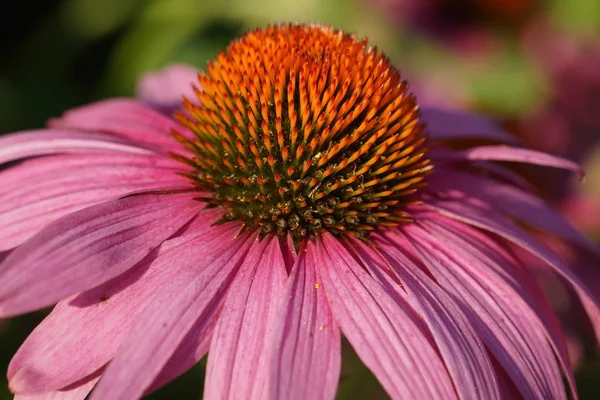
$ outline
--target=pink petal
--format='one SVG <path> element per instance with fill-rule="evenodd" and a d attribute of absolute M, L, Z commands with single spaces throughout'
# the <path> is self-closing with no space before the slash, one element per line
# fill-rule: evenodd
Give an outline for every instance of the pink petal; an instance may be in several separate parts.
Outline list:
<path fill-rule="evenodd" d="M 521 247 L 545 262 L 561 276 L 570 283 L 582 302 L 596 332 L 596 336 L 600 339 L 600 309 L 593 295 L 579 277 L 550 250 L 531 235 L 523 231 L 510 221 L 498 214 L 492 209 L 473 202 L 467 204 L 451 201 L 433 200 L 427 202 L 426 207 L 433 209 L 438 212 L 449 217 L 494 233 Z"/>
<path fill-rule="evenodd" d="M 215 329 L 209 353 L 204 394 L 206 398 L 233 398 L 237 396 L 247 398 L 266 399 L 270 383 L 270 367 L 268 358 L 270 347 L 277 345 L 269 339 L 277 308 L 277 300 L 281 297 L 287 276 L 277 237 L 266 237 L 253 253 L 244 262 L 229 288 L 222 312 Z"/>
<path fill-rule="evenodd" d="M 11 250 L 6 250 L 8 251 L 0 251 L 0 265 L 8 256 L 11 252 Z"/>
<path fill-rule="evenodd" d="M 208 318 L 199 318 L 165 364 L 162 369 L 145 392 L 145 394 L 151 393 L 170 382 L 197 364 L 208 352 L 216 324 L 222 311 L 224 301 L 224 297 L 218 297 L 215 301 Z"/>
<path fill-rule="evenodd" d="M 402 304 L 394 301 L 389 293 L 369 275 L 363 269 L 337 240 L 328 234 L 324 234 L 315 247 L 311 242 L 308 246 L 307 262 L 317 267 L 323 280 L 323 286 L 333 313 L 343 332 L 367 367 L 373 372 L 389 395 L 393 398 L 428 399 L 450 399 L 457 398 L 450 377 L 431 340 L 429 332 L 422 329 L 422 324 L 418 317 L 408 304 Z"/>
<path fill-rule="evenodd" d="M 8 162 L 36 156 L 66 153 L 104 152 L 135 154 L 153 154 L 150 150 L 141 148 L 108 134 L 94 133 L 85 133 L 61 129 L 53 129 L 51 130 L 38 130 L 21 132 L 0 136 L 0 165 Z"/>
<path fill-rule="evenodd" d="M 500 395 L 495 373 L 484 346 L 465 315 L 451 297 L 447 294 L 428 277 L 400 251 L 391 246 L 386 250 L 382 245 L 386 240 L 377 236 L 372 238 L 379 251 L 373 250 L 357 240 L 352 241 L 354 247 L 373 276 L 390 291 L 400 291 L 397 284 L 383 271 L 393 270 L 415 309 L 423 318 L 430 330 L 451 376 L 460 399 L 499 399 Z"/>
<path fill-rule="evenodd" d="M 264 371 L 274 375 L 273 398 L 299 400 L 334 399 L 340 377 L 341 361 L 341 341 L 339 328 L 334 319 L 326 299 L 320 276 L 313 263 L 308 263 L 302 250 L 287 283 L 279 305 L 279 311 L 274 323 L 273 335 L 270 339 L 277 347 L 273 365 L 273 371 Z"/>
<path fill-rule="evenodd" d="M 184 151 L 183 147 L 169 135 L 174 130 L 191 137 L 192 135 L 188 130 L 174 120 L 161 113 L 143 105 L 135 100 L 125 99 L 113 99 L 98 102 L 68 111 L 60 118 L 50 121 L 49 126 L 53 128 L 73 129 L 97 132 L 107 132 L 141 146 L 164 152 L 172 151 L 179 152 Z"/>
<path fill-rule="evenodd" d="M 194 228 L 178 237 L 168 240 L 136 266 L 122 275 L 91 290 L 62 301 L 53 310 L 35 329 L 19 349 L 9 365 L 8 376 L 12 389 L 16 392 L 52 391 L 71 384 L 95 371 L 112 359 L 138 317 L 161 289 L 166 284 L 182 270 L 204 258 L 222 243 L 232 239 L 239 229 L 237 224 L 226 224 L 211 228 L 210 223 L 216 221 L 215 212 L 204 212 L 193 222 Z"/>
<path fill-rule="evenodd" d="M 50 224 L 27 242 L 15 249 L 3 262 L 0 269 L 0 314 L 5 317 L 38 309 L 51 305 L 68 296 L 91 288 L 109 280 L 129 269 L 189 221 L 202 207 L 202 203 L 193 199 L 195 192 L 181 194 L 149 195 L 134 196 L 97 205 L 68 215 Z"/>
<path fill-rule="evenodd" d="M 491 179 L 456 171 L 444 171 L 430 178 L 429 190 L 435 193 L 443 192 L 445 196 L 460 198 L 466 195 L 480 199 L 513 218 L 518 219 L 535 228 L 540 229 L 578 245 L 585 249 L 600 255 L 600 250 L 566 221 L 540 198 L 513 186 L 501 183 Z"/>
<path fill-rule="evenodd" d="M 558 357 L 565 374 L 571 386 L 573 397 L 577 398 L 573 374 L 569 364 L 569 358 L 564 338 L 558 320 L 537 284 L 528 271 L 520 267 L 517 259 L 498 243 L 485 233 L 464 224 L 435 214 L 431 219 L 419 218 L 419 223 L 449 246 L 450 248 L 466 250 L 463 256 L 466 261 L 463 265 L 463 269 L 469 271 L 471 275 L 482 282 L 482 286 L 495 289 L 486 289 L 493 295 L 496 291 L 499 298 L 509 298 L 518 303 L 512 307 L 521 310 L 520 313 L 530 319 L 530 326 L 537 325 L 544 333 Z"/>
<path fill-rule="evenodd" d="M 280 239 L 280 244 L 285 263 L 287 273 L 290 274 L 298 256 L 296 252 L 293 240 L 290 234 L 285 237 Z"/>
<path fill-rule="evenodd" d="M 85 400 L 87 396 L 92 390 L 100 377 L 96 377 L 78 386 L 72 388 L 36 394 L 15 395 L 14 400 Z"/>
<path fill-rule="evenodd" d="M 506 167 L 492 161 L 476 161 L 469 164 L 470 169 L 479 172 L 483 172 L 483 175 L 492 177 L 529 191 L 534 191 L 534 186 L 530 183 L 520 174 Z M 436 176 L 439 171 L 442 169 L 436 169 Z M 446 168 L 446 164 L 439 167 L 442 168 Z"/>
<path fill-rule="evenodd" d="M 432 274 L 442 287 L 456 299 L 482 339 L 511 377 L 525 398 L 552 399 L 565 398 L 560 372 L 539 320 L 520 294 L 513 291 L 512 287 L 518 286 L 513 277 L 491 274 L 494 263 L 490 258 L 477 259 L 475 250 L 464 246 L 455 246 L 444 235 L 431 234 L 415 225 L 404 227 L 403 231 L 409 235 L 409 241 L 416 249 Z M 396 243 L 402 238 L 395 239 L 390 234 L 390 238 Z M 501 279 L 509 279 L 505 284 Z"/>
<path fill-rule="evenodd" d="M 420 112 L 423 120 L 426 124 L 426 131 L 433 140 L 445 140 L 471 138 L 492 140 L 507 143 L 516 143 L 515 138 L 500 129 L 493 123 L 489 120 L 481 116 L 469 113 L 425 107 L 421 107 Z"/>
<path fill-rule="evenodd" d="M 0 225 L 4 226 L 0 233 L 0 251 L 18 246 L 38 232 L 46 225 L 63 216 L 89 206 L 112 200 L 133 191 L 152 188 L 169 187 L 193 187 L 188 179 L 176 174 L 181 170 L 181 164 L 171 159 L 154 155 L 115 154 L 63 155 L 32 159 L 0 172 Z"/>
<path fill-rule="evenodd" d="M 517 387 L 515 386 L 510 377 L 501 365 L 500 366 L 496 360 L 494 364 L 501 392 L 501 398 L 504 399 L 515 399 L 513 400 L 523 399 L 523 397 L 520 393 Z"/>
<path fill-rule="evenodd" d="M 183 96 L 192 101 L 196 98 L 191 85 L 199 86 L 198 79 L 198 70 L 190 66 L 183 64 L 172 64 L 161 70 L 144 74 L 138 83 L 137 92 L 136 96 L 141 102 L 145 103 L 151 107 L 166 112 L 170 112 L 181 106 Z"/>
<path fill-rule="evenodd" d="M 505 146 L 480 146 L 471 148 L 464 150 L 456 151 L 444 150 L 440 149 L 431 152 L 431 157 L 436 159 L 445 160 L 477 160 L 500 161 L 517 162 L 557 168 L 577 172 L 582 179 L 585 174 L 580 165 L 569 160 L 542 152 L 521 148 Z"/>
<path fill-rule="evenodd" d="M 228 243 L 226 250 L 216 249 L 211 255 L 183 271 L 162 287 L 148 308 L 141 314 L 127 338 L 120 347 L 116 357 L 108 366 L 96 389 L 92 395 L 92 399 L 108 399 L 115 400 L 140 398 L 158 375 L 188 334 L 200 320 L 210 323 L 218 311 L 220 299 L 225 294 L 231 280 L 240 266 L 248 262 L 258 262 L 260 254 L 260 246 L 255 235 L 245 234 Z"/>

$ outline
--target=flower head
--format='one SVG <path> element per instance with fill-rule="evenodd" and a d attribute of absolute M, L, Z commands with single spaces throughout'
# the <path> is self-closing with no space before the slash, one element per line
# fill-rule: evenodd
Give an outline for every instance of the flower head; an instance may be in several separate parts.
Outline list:
<path fill-rule="evenodd" d="M 10 390 L 21 395 L 38 393 L 82 399 L 94 388 L 92 399 L 136 399 L 172 380 L 208 354 L 205 398 L 333 399 L 339 382 L 342 332 L 392 398 L 566 398 L 562 375 L 575 393 L 565 342 L 555 317 L 515 246 L 525 249 L 570 283 L 586 308 L 595 327 L 600 328 L 598 303 L 576 273 L 513 220 L 550 232 L 597 255 L 598 251 L 530 191 L 520 177 L 494 161 L 523 162 L 580 171 L 575 163 L 518 147 L 489 145 L 512 140 L 481 117 L 419 108 L 398 73 L 381 54 L 349 34 L 319 25 L 285 25 L 249 32 L 219 55 L 195 84 L 195 98 L 186 98 L 174 119 L 135 100 L 110 100 L 70 111 L 43 130 L 17 133 L 0 138 L 0 225 L 0 316 L 8 317 L 59 303 L 23 344 L 8 367 Z M 153 101 L 170 110 L 174 82 L 159 74 L 151 82 Z M 459 150 L 448 142 L 466 137 L 487 144 Z M 164 101 L 159 98 L 161 85 L 170 81 Z M 186 79 L 179 82 L 183 94 L 190 84 Z"/>
<path fill-rule="evenodd" d="M 183 105 L 188 114 L 179 113 L 176 118 L 196 135 L 192 139 L 176 133 L 175 137 L 193 154 L 193 158 L 176 157 L 194 168 L 190 177 L 209 194 L 203 201 L 226 208 L 225 220 L 241 220 L 249 228 L 258 227 L 262 235 L 276 232 L 280 235 L 291 234 L 296 240 L 325 231 L 336 233 L 348 232 L 362 237 L 379 225 L 392 226 L 409 219 L 404 209 L 409 195 L 422 186 L 425 174 L 431 170 L 431 162 L 424 156 L 422 127 L 419 123 L 415 99 L 406 92 L 406 84 L 387 59 L 366 43 L 342 32 L 316 26 L 279 26 L 251 32 L 235 42 L 209 66 L 207 74 L 200 74 L 199 81 L 203 90 L 197 92 L 200 107 L 187 100 Z"/>

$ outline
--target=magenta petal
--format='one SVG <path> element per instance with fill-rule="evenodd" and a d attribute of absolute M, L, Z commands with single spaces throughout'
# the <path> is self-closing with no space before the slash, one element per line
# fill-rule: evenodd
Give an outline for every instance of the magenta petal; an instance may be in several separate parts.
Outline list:
<path fill-rule="evenodd" d="M 199 86 L 198 79 L 198 70 L 190 66 L 183 64 L 172 64 L 161 70 L 150 72 L 143 75 L 138 84 L 136 97 L 141 101 L 158 110 L 167 112 L 172 111 L 181 106 L 182 99 L 185 97 L 190 100 L 195 100 L 195 95 L 191 85 Z"/>
<path fill-rule="evenodd" d="M 0 172 L 0 218 L 3 228 L 0 232 L 0 251 L 18 246 L 38 232 L 46 225 L 63 216 L 87 207 L 117 198 L 130 192 L 145 189 L 165 187 L 192 187 L 189 180 L 176 174 L 180 169 L 180 163 L 168 158 L 155 155 L 114 154 L 63 155 L 32 159 Z"/>
<path fill-rule="evenodd" d="M 585 237 L 574 228 L 559 214 L 538 197 L 511 185 L 504 184 L 490 179 L 466 173 L 455 171 L 443 171 L 431 178 L 429 190 L 435 193 L 442 193 L 451 197 L 455 195 L 460 200 L 465 194 L 482 200 L 511 217 L 518 219 L 535 228 L 540 229 L 578 245 L 596 254 L 600 254 L 600 250 Z"/>
<path fill-rule="evenodd" d="M 111 135 L 98 133 L 85 133 L 68 130 L 54 129 L 50 130 L 39 130 L 20 132 L 0 136 L 0 165 L 8 162 L 36 156 L 66 153 L 100 152 L 146 154 L 153 154 L 150 150 L 144 149 L 131 144 Z"/>
<path fill-rule="evenodd" d="M 409 242 L 414 246 L 429 269 L 441 286 L 447 290 L 461 306 L 481 338 L 506 370 L 525 398 L 542 399 L 564 399 L 565 395 L 560 372 L 553 353 L 539 321 L 520 295 L 511 291 L 511 286 L 498 279 L 494 280 L 487 276 L 492 262 L 489 258 L 487 264 L 479 260 L 463 247 L 455 247 L 448 244 L 444 237 L 431 234 L 415 225 L 402 228 L 409 236 Z M 395 241 L 405 240 L 399 237 L 395 239 L 390 235 L 391 239 Z"/>
<path fill-rule="evenodd" d="M 423 399 L 457 399 L 450 377 L 431 340 L 429 332 L 422 328 L 422 323 L 416 313 L 407 305 L 403 306 L 392 299 L 391 295 L 362 268 L 339 242 L 329 234 L 324 234 L 315 247 L 311 242 L 308 246 L 307 262 L 317 267 L 323 280 L 323 286 L 335 319 L 365 365 L 369 367 L 392 398 Z"/>
<path fill-rule="evenodd" d="M 431 208 L 440 213 L 449 217 L 494 233 L 518 245 L 543 261 L 571 284 L 581 300 L 589 316 L 598 338 L 600 338 L 600 309 L 593 296 L 587 287 L 570 268 L 563 263 L 550 249 L 538 241 L 534 237 L 520 229 L 513 223 L 501 215 L 497 214 L 493 209 L 476 204 L 465 204 L 453 201 L 433 200 L 427 202 L 427 207 Z"/>
<path fill-rule="evenodd" d="M 500 392 L 493 367 L 484 346 L 465 315 L 451 297 L 440 288 L 401 252 L 393 247 L 383 248 L 381 237 L 373 237 L 374 242 L 380 252 L 369 248 L 357 240 L 352 241 L 363 261 L 368 267 L 371 274 L 390 290 L 399 291 L 398 286 L 384 271 L 393 270 L 406 292 L 415 309 L 423 318 L 430 330 L 451 376 L 460 399 L 500 399 Z M 381 257 L 385 257 L 385 262 Z"/>
<path fill-rule="evenodd" d="M 239 228 L 236 224 L 226 224 L 215 228 L 208 225 L 216 219 L 202 214 L 202 219 L 206 219 L 204 225 L 162 244 L 160 248 L 126 273 L 98 287 L 60 302 L 29 336 L 14 356 L 9 366 L 8 376 L 12 389 L 17 392 L 27 392 L 50 391 L 67 386 L 92 373 L 112 359 L 138 317 L 162 287 L 181 271 L 212 253 L 219 244 L 232 239 Z"/>
<path fill-rule="evenodd" d="M 194 326 L 200 320 L 210 323 L 218 309 L 218 305 L 236 271 L 243 262 L 247 252 L 252 254 L 248 257 L 255 261 L 259 259 L 256 251 L 258 244 L 255 235 L 244 234 L 230 242 L 225 250 L 216 248 L 214 253 L 183 271 L 162 287 L 152 302 L 138 318 L 131 332 L 121 346 L 114 360 L 108 365 L 96 389 L 92 395 L 92 399 L 126 400 L 140 398 L 155 379 Z"/>
<path fill-rule="evenodd" d="M 271 340 L 277 349 L 274 359 L 273 371 L 268 370 L 264 371 L 274 376 L 272 397 L 278 399 L 303 400 L 334 399 L 340 377 L 341 361 L 341 345 L 340 330 L 334 319 L 326 299 L 321 279 L 314 263 L 307 262 L 305 254 L 302 250 L 291 273 L 280 302 L 278 314 L 274 322 L 275 326 Z"/>
<path fill-rule="evenodd" d="M 287 276 L 277 237 L 271 237 L 263 240 L 247 257 L 229 288 L 223 309 L 214 332 L 208 359 L 204 394 L 206 398 L 223 399 L 239 396 L 249 399 L 267 399 L 270 382 L 270 361 L 268 357 L 271 347 L 277 345 L 269 340 L 277 307 L 277 301 L 281 296 Z"/>
<path fill-rule="evenodd" d="M 521 148 L 505 146 L 479 146 L 460 151 L 436 150 L 431 153 L 432 158 L 447 160 L 479 160 L 500 161 L 517 162 L 536 165 L 551 167 L 568 170 L 576 172 L 583 178 L 584 172 L 581 166 L 569 160 L 538 151 Z"/>
<path fill-rule="evenodd" d="M 91 288 L 109 280 L 133 266 L 190 220 L 202 207 L 201 203 L 193 199 L 195 192 L 179 194 L 149 195 L 133 196 L 97 205 L 68 215 L 52 223 L 28 241 L 14 250 L 3 262 L 0 269 L 0 315 L 9 316 L 43 308 L 71 295 Z"/>
<path fill-rule="evenodd" d="M 99 379 L 99 377 L 91 379 L 87 382 L 75 387 L 67 389 L 36 394 L 15 395 L 14 400 L 85 400 L 88 395 L 94 387 Z"/>
<path fill-rule="evenodd" d="M 469 113 L 425 107 L 421 107 L 420 111 L 423 121 L 426 125 L 426 131 L 432 139 L 441 140 L 472 138 L 485 139 L 508 143 L 516 143 L 515 138 L 500 129 L 490 120 L 478 115 Z"/>
<path fill-rule="evenodd" d="M 180 152 L 186 150 L 169 135 L 172 130 L 191 136 L 188 130 L 169 117 L 134 100 L 126 99 L 114 99 L 102 101 L 70 110 L 60 118 L 51 121 L 49 125 L 54 128 L 64 128 L 90 131 L 95 132 L 108 132 L 122 138 L 144 147 L 150 148 L 161 152 L 174 151 Z"/>

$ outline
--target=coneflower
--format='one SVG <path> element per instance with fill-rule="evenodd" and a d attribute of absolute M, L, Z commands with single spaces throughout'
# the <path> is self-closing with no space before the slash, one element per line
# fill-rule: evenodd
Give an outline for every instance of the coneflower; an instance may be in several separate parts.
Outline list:
<path fill-rule="evenodd" d="M 467 137 L 496 143 L 511 140 L 480 117 L 419 108 L 397 70 L 376 49 L 346 33 L 319 25 L 281 25 L 249 32 L 234 42 L 198 76 L 193 97 L 186 98 L 173 119 L 135 100 L 111 100 L 72 110 L 44 130 L 16 133 L 0 138 L 0 260 L 0 316 L 7 317 L 58 304 L 18 350 L 8 369 L 9 388 L 18 395 L 38 395 L 42 398 L 84 399 L 92 389 L 92 399 L 136 399 L 156 389 L 190 368 L 209 352 L 204 398 L 333 399 L 340 376 L 342 333 L 393 399 L 566 399 L 563 377 L 576 395 L 563 336 L 554 314 L 519 256 L 511 251 L 510 242 L 527 250 L 570 283 L 598 328 L 598 307 L 590 292 L 569 267 L 514 221 L 541 228 L 594 252 L 598 251 L 525 187 L 519 177 L 494 161 L 523 162 L 580 171 L 576 164 L 538 152 L 504 145 L 487 145 L 458 150 L 446 146 L 450 141 Z M 155 90 L 153 101 L 166 108 Z"/>

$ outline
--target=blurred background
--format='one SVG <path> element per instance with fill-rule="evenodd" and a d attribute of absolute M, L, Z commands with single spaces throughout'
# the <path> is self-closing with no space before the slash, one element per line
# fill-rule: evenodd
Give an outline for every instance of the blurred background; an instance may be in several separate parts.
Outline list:
<path fill-rule="evenodd" d="M 251 28 L 281 22 L 322 22 L 358 34 L 387 54 L 408 80 L 420 103 L 453 109 L 467 109 L 486 113 L 531 147 L 567 157 L 584 164 L 589 174 L 585 185 L 560 172 L 523 171 L 546 199 L 562 209 L 570 220 L 593 238 L 600 242 L 600 0 L 231 0 L 226 2 L 203 0 L 46 0 L 24 8 L 20 2 L 6 2 L 0 15 L 0 134 L 43 126 L 48 118 L 62 114 L 63 110 L 103 98 L 135 95 L 136 79 L 145 72 L 159 69 L 173 62 L 188 63 L 201 68 L 234 38 Z M 582 399 L 597 399 L 600 392 L 600 362 L 586 326 L 567 290 L 555 278 L 541 274 L 540 278 L 567 327 L 567 337 Z M 375 380 L 346 344 L 339 399 L 387 398 Z M 4 370 L 16 349 L 43 316 L 43 312 L 0 322 L 0 365 Z M 201 364 L 149 398 L 200 398 L 205 364 Z M 3 372 L 0 381 L 0 399 L 11 399 Z M 573 262 L 580 259 L 576 253 L 565 251 L 563 255 Z"/>

